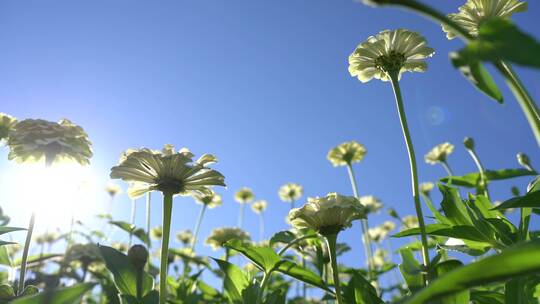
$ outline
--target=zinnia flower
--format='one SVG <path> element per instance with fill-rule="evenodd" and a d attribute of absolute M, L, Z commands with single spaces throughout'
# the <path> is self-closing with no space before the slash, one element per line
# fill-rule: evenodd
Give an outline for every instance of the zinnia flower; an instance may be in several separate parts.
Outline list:
<path fill-rule="evenodd" d="M 200 195 L 195 195 L 194 198 L 197 203 L 204 205 L 208 208 L 211 209 L 222 205 L 222 197 L 218 194 L 213 191 L 209 193 Z"/>
<path fill-rule="evenodd" d="M 413 215 L 407 215 L 402 218 L 402 222 L 404 226 L 405 229 L 415 228 L 419 226 L 419 224 L 418 217 Z"/>
<path fill-rule="evenodd" d="M 435 146 L 430 152 L 429 152 L 425 155 L 425 159 L 426 163 L 434 165 L 438 163 L 441 163 L 446 162 L 447 157 L 452 153 L 454 149 L 453 145 L 447 142 Z"/>
<path fill-rule="evenodd" d="M 234 197 L 237 202 L 241 204 L 244 204 L 252 202 L 254 199 L 254 195 L 251 189 L 246 187 L 243 187 L 235 193 L 235 197 Z"/>
<path fill-rule="evenodd" d="M 334 167 L 341 166 L 346 166 L 361 161 L 364 157 L 367 152 L 366 148 L 361 144 L 355 141 L 348 141 L 350 142 L 345 142 L 333 148 L 328 152 L 327 159 L 331 162 Z"/>
<path fill-rule="evenodd" d="M 120 186 L 116 184 L 112 183 L 111 183 L 107 185 L 106 189 L 105 189 L 108 194 L 112 197 L 113 197 L 117 195 L 122 193 L 122 190 Z"/>
<path fill-rule="evenodd" d="M 9 137 L 8 142 L 10 149 L 8 157 L 10 160 L 14 159 L 18 162 L 37 161 L 45 160 L 48 166 L 55 162 L 64 160 L 75 161 L 83 165 L 89 164 L 89 160 L 92 156 L 91 145 L 87 135 L 81 127 L 64 118 L 57 123 L 39 119 L 27 119 L 18 122 L 14 125 Z"/>
<path fill-rule="evenodd" d="M 359 202 L 356 198 L 349 196 L 343 196 L 336 193 L 329 193 L 326 197 L 308 198 L 308 202 L 300 208 L 294 208 L 289 213 L 289 219 L 292 225 L 297 229 L 306 228 L 310 228 L 317 231 L 323 235 L 330 233 L 336 233 L 350 226 L 353 220 L 365 218 L 366 210 Z"/>
<path fill-rule="evenodd" d="M 243 242 L 248 242 L 251 240 L 249 234 L 241 229 L 235 228 L 223 227 L 225 228 L 217 228 L 212 231 L 210 236 L 206 239 L 205 243 L 210 246 L 211 246 L 213 250 L 217 250 L 223 246 L 227 241 L 235 239 L 239 240 Z"/>
<path fill-rule="evenodd" d="M 467 31 L 474 37 L 478 36 L 479 28 L 484 22 L 497 18 L 509 19 L 514 13 L 527 11 L 527 3 L 517 0 L 468 0 L 463 6 L 459 7 L 459 13 L 449 14 L 448 17 Z M 443 31 L 447 33 L 447 38 L 452 39 L 457 36 L 443 24 Z"/>
<path fill-rule="evenodd" d="M 264 212 L 266 210 L 267 206 L 267 201 L 265 200 L 257 200 L 259 201 L 255 201 L 251 206 L 252 211 L 256 213 L 256 214 L 260 214 Z"/>
<path fill-rule="evenodd" d="M 92 263 L 96 263 L 104 261 L 98 247 L 98 246 L 94 244 L 89 243 L 87 244 L 75 244 L 70 247 L 67 251 L 64 258 L 66 263 L 70 263 L 76 261 L 80 262 L 87 267 Z"/>
<path fill-rule="evenodd" d="M 122 156 L 119 164 L 111 169 L 110 177 L 114 179 L 117 178 L 129 182 L 133 182 L 128 191 L 128 195 L 132 198 L 136 198 L 148 192 L 157 190 L 164 193 L 185 195 L 190 194 L 211 194 L 210 186 L 225 186 L 224 181 L 224 176 L 217 171 L 207 167 L 207 164 L 217 162 L 217 160 L 213 155 L 207 154 L 202 155 L 197 161 L 193 162 L 193 154 L 186 149 L 175 152 L 171 145 L 166 145 L 162 152 L 157 151 L 144 148 L 137 150 L 132 149 L 125 152 Z"/>
<path fill-rule="evenodd" d="M 282 201 L 290 203 L 296 201 L 302 197 L 303 193 L 303 188 L 301 185 L 294 183 L 288 183 L 282 186 L 281 186 L 278 193 L 280 198 Z"/>
<path fill-rule="evenodd" d="M 194 239 L 194 236 L 191 230 L 186 230 L 180 231 L 176 234 L 176 238 L 177 240 L 185 245 L 192 244 Z"/>
<path fill-rule="evenodd" d="M 370 239 L 375 241 L 376 242 L 380 243 L 387 238 L 390 232 L 395 229 L 396 226 L 394 222 L 390 221 L 385 221 L 384 223 L 379 226 L 372 228 L 369 229 L 368 232 Z"/>
<path fill-rule="evenodd" d="M 17 123 L 17 119 L 7 114 L 3 113 L 0 112 L 0 141 L 8 138 L 9 134 L 13 128 L 13 126 Z"/>
<path fill-rule="evenodd" d="M 359 198 L 360 202 L 366 209 L 367 213 L 375 213 L 379 211 L 383 206 L 382 202 L 377 198 L 371 195 L 367 195 L 369 196 L 363 196 Z"/>
<path fill-rule="evenodd" d="M 419 185 L 419 191 L 425 195 L 429 195 L 429 193 L 433 190 L 434 186 L 435 185 L 431 182 L 424 182 Z"/>
<path fill-rule="evenodd" d="M 372 258 L 372 265 L 373 265 L 378 268 L 383 267 L 385 263 L 385 261 L 388 256 L 388 251 L 380 249 L 377 249 L 375 252 L 373 257 Z"/>
<path fill-rule="evenodd" d="M 59 240 L 60 240 L 60 235 L 56 232 L 45 232 L 35 237 L 37 238 L 35 238 L 36 243 L 41 245 L 44 244 L 51 244 Z"/>
<path fill-rule="evenodd" d="M 157 239 L 161 239 L 163 235 L 163 230 L 162 226 L 157 226 L 151 229 L 151 234 L 152 238 Z"/>
<path fill-rule="evenodd" d="M 385 30 L 374 36 L 369 37 L 365 42 L 361 43 L 349 57 L 349 72 L 351 76 L 356 77 L 362 82 L 367 82 L 374 78 L 389 82 L 390 78 L 389 73 L 396 73 L 399 78 L 403 72 L 423 72 L 427 70 L 427 65 L 424 59 L 433 55 L 434 51 L 432 48 L 428 47 L 425 38 L 419 34 L 405 29 L 399 29 L 395 30 Z"/>

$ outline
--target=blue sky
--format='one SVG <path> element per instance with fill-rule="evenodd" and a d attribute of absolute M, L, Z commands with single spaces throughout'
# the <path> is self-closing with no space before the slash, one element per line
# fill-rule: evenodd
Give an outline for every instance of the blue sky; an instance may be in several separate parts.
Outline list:
<path fill-rule="evenodd" d="M 420 181 L 432 181 L 444 175 L 443 168 L 422 163 L 423 155 L 436 144 L 446 141 L 456 144 L 456 152 L 448 159 L 455 172 L 461 175 L 476 169 L 461 144 L 464 136 L 476 138 L 478 152 L 486 167 L 494 169 L 517 167 L 516 152 L 528 152 L 534 164 L 540 162 L 537 146 L 525 119 L 508 89 L 498 76 L 506 101 L 502 107 L 479 93 L 449 64 L 448 52 L 462 47 L 460 41 L 447 41 L 439 26 L 410 13 L 395 9 L 373 9 L 351 0 L 275 1 L 101 1 L 10 1 L 0 2 L 0 110 L 20 118 L 40 118 L 55 120 L 65 117 L 84 127 L 93 142 L 95 155 L 91 166 L 103 188 L 107 183 L 109 168 L 115 164 L 121 152 L 130 147 L 160 148 L 165 143 L 188 147 L 196 154 L 213 153 L 221 160 L 215 167 L 225 175 L 228 189 L 218 191 L 224 195 L 224 206 L 207 213 L 201 235 L 204 240 L 212 228 L 235 225 L 239 206 L 232 199 L 234 191 L 243 186 L 251 187 L 258 198 L 269 200 L 269 208 L 266 214 L 267 235 L 286 228 L 284 221 L 289 206 L 279 201 L 276 190 L 283 184 L 292 181 L 302 184 L 308 196 L 324 195 L 328 192 L 351 193 L 345 168 L 333 168 L 326 159 L 327 150 L 343 141 L 358 140 L 369 150 L 366 158 L 356 168 L 360 193 L 374 195 L 403 215 L 414 214 L 410 192 L 408 161 L 390 85 L 379 81 L 362 84 L 349 76 L 347 58 L 359 42 L 381 30 L 402 27 L 421 32 L 436 51 L 427 73 L 404 74 L 402 81 L 406 109 L 419 163 Z M 188 197 L 174 202 L 173 230 L 193 228 L 198 208 Z M 359 226 L 355 226 L 341 235 L 340 241 L 349 241 L 354 250 L 344 256 L 342 262 L 355 266 L 363 265 Z M 540 3 L 529 0 L 529 12 L 516 15 L 514 20 L 534 36 L 540 37 L 537 16 L 540 12 Z M 536 101 L 540 99 L 539 71 L 517 68 Z M 497 200 L 509 198 L 511 184 L 524 189 L 527 178 L 501 184 L 491 191 Z M 129 201 L 125 195 L 114 203 L 114 217 L 129 219 Z M 4 197 L 1 205 L 9 213 L 22 212 L 19 204 Z M 458 1 L 444 0 L 436 4 L 444 12 L 456 12 Z M 257 238 L 257 217 L 248 215 L 244 226 Z M 153 223 L 160 223 L 161 206 L 155 198 Z M 103 212 L 107 196 L 101 195 L 101 202 L 95 202 L 95 213 Z M 388 218 L 383 211 L 370 222 L 375 223 Z M 27 218 L 14 218 L 14 224 L 25 225 Z M 210 248 L 200 245 L 203 254 L 211 254 Z M 138 224 L 143 225 L 143 213 L 138 213 Z M 4 157 L 2 167 L 12 167 Z"/>

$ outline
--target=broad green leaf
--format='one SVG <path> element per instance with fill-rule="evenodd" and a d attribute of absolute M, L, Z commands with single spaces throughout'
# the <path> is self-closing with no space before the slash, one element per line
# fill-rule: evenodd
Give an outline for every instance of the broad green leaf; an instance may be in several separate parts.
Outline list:
<path fill-rule="evenodd" d="M 225 247 L 235 250 L 241 253 L 255 264 L 259 268 L 267 273 L 273 269 L 282 258 L 269 247 L 260 247 L 251 245 L 246 243 L 239 240 L 233 239 L 224 244 Z"/>
<path fill-rule="evenodd" d="M 474 303 L 481 304 L 505 304 L 504 294 L 495 291 L 483 290 L 472 290 L 470 293 L 470 298 Z"/>
<path fill-rule="evenodd" d="M 150 241 L 148 238 L 147 233 L 142 228 L 138 228 L 135 226 L 127 222 L 121 221 L 110 221 L 109 223 L 121 229 L 129 234 L 131 234 L 135 236 L 139 239 L 145 244 L 148 245 Z"/>
<path fill-rule="evenodd" d="M 247 277 L 242 270 L 233 264 L 223 260 L 212 258 L 218 265 L 225 275 L 223 283 L 225 292 L 228 298 L 233 302 L 238 302 L 242 303 L 242 291 L 250 285 L 249 281 Z"/>
<path fill-rule="evenodd" d="M 257 281 L 254 281 L 249 285 L 242 291 L 242 295 L 243 303 L 257 303 L 257 301 L 260 289 Z"/>
<path fill-rule="evenodd" d="M 427 235 L 447 237 L 469 240 L 480 242 L 485 242 L 489 241 L 486 236 L 482 234 L 473 226 L 453 226 L 441 224 L 433 224 L 425 226 Z M 421 234 L 419 227 L 413 228 L 402 231 L 392 236 L 397 238 L 402 237 L 412 236 Z"/>
<path fill-rule="evenodd" d="M 279 289 L 272 291 L 268 296 L 267 296 L 265 301 L 264 304 L 285 304 L 286 302 L 286 292 L 283 291 Z M 247 302 L 250 303 L 252 302 Z"/>
<path fill-rule="evenodd" d="M 15 298 L 15 293 L 13 287 L 10 285 L 5 283 L 0 285 L 0 303 L 6 303 L 10 300 L 14 298 Z"/>
<path fill-rule="evenodd" d="M 505 297 L 506 303 L 519 304 L 526 304 L 533 303 L 528 301 L 528 297 L 526 293 L 525 282 L 526 284 L 526 279 L 522 278 L 513 278 L 507 282 L 506 281 L 505 288 Z"/>
<path fill-rule="evenodd" d="M 279 243 L 283 243 L 287 244 L 291 242 L 296 239 L 297 236 L 293 233 L 291 231 L 285 230 L 286 231 L 281 231 L 273 235 L 271 239 L 270 240 L 270 247 L 271 247 L 275 244 Z"/>
<path fill-rule="evenodd" d="M 92 289 L 96 285 L 93 283 L 81 283 L 66 288 L 62 288 L 45 291 L 36 295 L 26 296 L 15 300 L 10 303 L 12 304 L 77 304 L 81 303 L 81 299 L 84 294 Z"/>
<path fill-rule="evenodd" d="M 438 186 L 440 191 L 443 196 L 443 199 L 441 203 L 441 207 L 445 215 L 450 222 L 455 225 L 472 226 L 472 221 L 469 216 L 466 205 L 463 202 L 456 188 L 450 187 L 445 185 L 439 184 Z"/>
<path fill-rule="evenodd" d="M 502 180 L 515 178 L 525 176 L 532 176 L 538 174 L 535 172 L 520 168 L 521 169 L 512 169 L 490 170 L 486 170 L 485 173 L 486 179 L 489 181 Z M 461 176 L 452 176 L 452 185 L 453 185 L 471 188 L 476 188 L 481 179 L 480 172 L 474 172 Z M 445 177 L 440 179 L 441 182 L 446 183 L 449 181 L 449 177 Z"/>
<path fill-rule="evenodd" d="M 537 258 L 540 254 L 540 239 L 514 246 L 498 254 L 456 269 L 430 283 L 430 285 L 412 296 L 406 303 L 409 304 L 417 304 L 426 303 L 428 300 L 448 295 L 473 287 L 492 283 L 523 275 L 536 273 L 540 272 L 540 259 Z"/>
<path fill-rule="evenodd" d="M 306 268 L 291 261 L 287 260 L 282 260 L 278 265 L 275 271 L 288 275 L 298 280 L 322 289 L 330 293 L 334 293 L 325 283 L 322 278 L 307 268 Z"/>
<path fill-rule="evenodd" d="M 367 304 L 384 304 L 385 302 L 379 297 L 375 288 L 359 273 L 355 272 L 351 278 L 344 291 L 344 295 L 343 296 L 346 303 Z"/>
<path fill-rule="evenodd" d="M 0 246 L 0 265 L 11 267 L 12 265 L 11 259 L 7 251 L 7 248 L 4 246 Z"/>
<path fill-rule="evenodd" d="M 478 61 L 468 60 L 462 58 L 461 54 L 457 52 L 451 52 L 450 56 L 453 66 L 460 71 L 465 78 L 479 90 L 496 101 L 501 104 L 503 103 L 503 96 L 488 70 L 483 66 L 482 62 Z"/>
<path fill-rule="evenodd" d="M 0 226 L 0 235 L 1 235 L 12 232 L 17 231 L 21 231 L 26 230 L 25 228 L 11 227 Z"/>
<path fill-rule="evenodd" d="M 402 263 L 399 266 L 400 271 L 409 289 L 413 292 L 422 288 L 424 283 L 423 281 L 422 268 L 423 267 L 414 257 L 414 253 L 410 250 L 405 248 L 400 250 L 400 254 L 402 259 Z"/>
<path fill-rule="evenodd" d="M 523 32 L 509 20 L 497 18 L 482 23 L 479 29 L 479 33 L 478 38 L 469 43 L 465 48 L 459 51 L 461 57 L 467 62 L 484 61 L 490 61 L 495 62 L 503 60 L 513 62 L 517 64 L 538 68 L 540 68 L 540 44 L 531 36 Z"/>
<path fill-rule="evenodd" d="M 525 194 L 527 195 L 512 198 L 505 201 L 493 209 L 498 210 L 517 208 L 540 208 L 540 191 L 536 191 Z"/>
<path fill-rule="evenodd" d="M 470 294 L 468 290 L 466 290 L 442 298 L 439 304 L 468 304 L 470 299 Z M 438 277 L 442 276 L 447 273 L 464 265 L 463 263 L 457 260 L 447 260 L 439 263 L 435 266 L 435 272 Z"/>
<path fill-rule="evenodd" d="M 61 257 L 63 256 L 63 254 L 45 253 L 44 254 L 40 254 L 29 256 L 27 259 L 27 264 L 31 265 L 34 264 L 41 263 L 48 260 Z M 18 258 L 13 262 L 13 266 L 20 266 L 22 261 L 22 258 Z"/>

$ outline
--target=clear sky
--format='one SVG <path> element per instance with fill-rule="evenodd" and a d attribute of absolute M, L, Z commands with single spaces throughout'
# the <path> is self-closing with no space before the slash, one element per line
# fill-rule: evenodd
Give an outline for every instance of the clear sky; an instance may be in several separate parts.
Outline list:
<path fill-rule="evenodd" d="M 99 192 L 107 184 L 109 171 L 125 148 L 144 146 L 157 149 L 166 143 L 188 148 L 196 154 L 213 153 L 221 160 L 215 167 L 226 176 L 227 190 L 218 189 L 224 198 L 224 206 L 207 213 L 201 232 L 203 240 L 214 227 L 235 226 L 239 207 L 232 199 L 234 191 L 243 186 L 251 187 L 258 198 L 268 200 L 267 235 L 286 228 L 284 221 L 289 206 L 279 201 L 276 190 L 283 184 L 292 181 L 302 184 L 308 196 L 324 195 L 328 192 L 351 194 L 345 168 L 333 168 L 326 159 L 327 150 L 343 141 L 356 140 L 366 145 L 369 154 L 356 168 L 360 193 L 374 195 L 403 215 L 414 214 L 410 192 L 408 161 L 390 85 L 379 81 L 362 84 L 349 76 L 347 59 L 358 43 L 381 30 L 403 27 L 421 32 L 436 51 L 427 73 L 404 74 L 401 82 L 412 135 L 418 156 L 421 181 L 434 181 L 444 174 L 442 167 L 424 164 L 423 155 L 436 144 L 446 141 L 456 144 L 456 152 L 448 159 L 455 172 L 462 174 L 475 170 L 474 164 L 460 144 L 464 136 L 474 136 L 482 162 L 490 169 L 517 167 L 516 152 L 527 152 L 535 165 L 540 163 L 538 149 L 526 120 L 503 81 L 496 76 L 507 102 L 502 107 L 476 91 L 449 63 L 448 52 L 462 47 L 461 41 L 448 41 L 439 26 L 411 13 L 395 9 L 372 9 L 352 0 L 222 1 L 215 0 L 179 1 L 104 1 L 31 1 L 5 0 L 0 2 L 0 110 L 20 118 L 69 119 L 85 128 L 93 143 L 92 170 L 98 178 Z M 193 228 L 199 207 L 187 197 L 175 200 L 173 215 L 173 230 Z M 14 216 L 13 224 L 26 225 L 27 217 L 13 215 L 26 212 L 6 184 L 10 177 L 4 174 L 0 188 L 1 207 Z M 363 265 L 358 226 L 340 235 L 340 241 L 348 241 L 353 249 L 341 261 L 354 266 Z M 540 1 L 529 1 L 529 12 L 516 15 L 514 20 L 534 36 L 540 37 L 537 17 L 540 13 Z M 539 71 L 517 68 L 536 101 L 540 99 Z M 129 218 L 129 201 L 125 194 L 114 203 L 114 216 L 125 221 Z M 523 192 L 527 178 L 503 184 L 492 192 L 496 199 L 510 198 L 509 185 L 519 185 Z M 85 202 L 93 213 L 107 211 L 105 193 L 95 202 Z M 449 14 L 465 1 L 437 1 L 437 7 Z M 245 227 L 257 238 L 257 218 L 247 211 Z M 155 194 L 153 224 L 160 223 L 161 203 Z M 372 224 L 387 219 L 386 212 L 373 216 Z M 3 157 L 2 172 L 16 169 Z M 212 254 L 209 247 L 198 245 L 204 254 Z M 143 214 L 139 211 L 136 223 L 143 225 Z"/>

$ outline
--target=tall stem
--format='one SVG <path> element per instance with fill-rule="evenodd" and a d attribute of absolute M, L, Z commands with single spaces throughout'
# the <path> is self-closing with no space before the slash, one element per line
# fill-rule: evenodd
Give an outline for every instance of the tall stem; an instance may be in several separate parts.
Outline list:
<path fill-rule="evenodd" d="M 342 299 L 340 282 L 339 277 L 339 271 L 337 261 L 336 253 L 337 233 L 325 235 L 326 244 L 330 257 L 332 269 L 333 279 L 334 283 L 337 302 L 338 304 L 342 304 L 344 303 Z"/>
<path fill-rule="evenodd" d="M 17 293 L 19 296 L 24 291 L 25 285 L 25 279 L 29 249 L 35 221 L 35 213 L 32 213 L 30 219 L 24 247 L 23 252 L 20 271 L 19 282 Z"/>
<path fill-rule="evenodd" d="M 147 193 L 146 204 L 146 231 L 148 242 L 148 247 L 150 250 L 151 244 L 150 232 L 151 222 L 151 192 L 149 192 Z"/>
<path fill-rule="evenodd" d="M 165 304 L 167 295 L 167 284 L 168 256 L 168 252 L 170 232 L 171 224 L 173 195 L 169 193 L 164 193 L 163 210 L 163 231 L 161 248 L 160 283 L 159 281 L 160 287 L 159 304 Z"/>
<path fill-rule="evenodd" d="M 366 216 L 366 219 L 360 219 L 361 226 L 362 236 L 364 243 L 364 248 L 365 256 L 367 260 L 368 272 L 368 279 L 373 279 L 373 250 L 372 246 L 371 239 L 368 233 L 369 228 L 368 220 Z M 360 200 L 358 189 L 354 172 L 352 164 L 348 163 L 347 168 L 349 177 L 354 196 L 359 200 Z"/>
<path fill-rule="evenodd" d="M 488 189 L 487 179 L 485 175 L 485 170 L 476 153 L 473 149 L 467 149 L 468 152 L 471 157 L 475 163 L 476 166 L 480 174 L 481 184 L 481 189 L 486 197 L 490 200 L 490 197 Z"/>
<path fill-rule="evenodd" d="M 135 225 L 136 207 L 136 200 L 133 199 L 131 202 L 131 208 L 130 223 L 132 228 L 131 229 L 129 236 L 129 243 L 128 247 L 129 249 L 132 245 L 133 235 L 133 230 L 135 229 Z"/>
<path fill-rule="evenodd" d="M 241 203 L 240 205 L 238 221 L 238 227 L 241 228 L 243 227 L 244 211 L 245 207 L 245 203 Z"/>
<path fill-rule="evenodd" d="M 419 196 L 418 186 L 417 165 L 413 146 L 408 126 L 405 112 L 403 104 L 402 96 L 398 79 L 398 72 L 394 72 L 389 74 L 391 80 L 396 102 L 398 112 L 405 141 L 407 148 L 409 158 L 411 177 L 412 193 L 414 201 L 416 213 L 418 218 L 421 235 L 422 251 L 423 263 L 427 271 L 429 264 L 429 253 L 427 237 L 423 214 Z M 427 275 L 424 274 L 424 281 L 427 282 Z"/>
<path fill-rule="evenodd" d="M 257 300 L 257 304 L 261 304 L 263 299 L 264 292 L 269 281 L 271 274 L 271 272 L 263 274 L 263 278 L 258 292 Z"/>
<path fill-rule="evenodd" d="M 193 251 L 195 247 L 200 228 L 207 206 L 206 204 L 203 204 L 200 211 L 196 224 L 194 231 L 194 235 L 191 246 L 191 251 Z"/>

